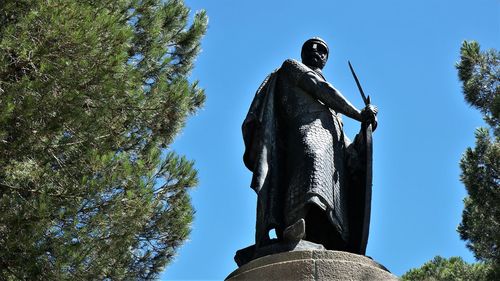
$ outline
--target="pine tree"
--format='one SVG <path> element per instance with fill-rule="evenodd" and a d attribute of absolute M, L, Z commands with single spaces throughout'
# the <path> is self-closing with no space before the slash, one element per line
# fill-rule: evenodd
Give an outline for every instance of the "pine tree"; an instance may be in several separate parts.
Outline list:
<path fill-rule="evenodd" d="M 190 20 L 190 11 L 181 0 L 81 0 L 77 1 L 55 0 L 6 0 L 0 2 L 0 280 L 36 280 L 151 279 L 156 277 L 172 259 L 178 248 L 188 236 L 194 213 L 187 190 L 197 184 L 197 175 L 192 162 L 170 150 L 169 145 L 185 124 L 186 118 L 194 113 L 203 105 L 205 97 L 198 84 L 187 79 L 200 48 L 200 41 L 208 26 L 205 11 L 198 12 Z"/>
<path fill-rule="evenodd" d="M 479 128 L 476 132 L 476 147 L 467 149 L 461 160 L 460 165 L 462 171 L 461 179 L 467 190 L 468 195 L 464 201 L 464 209 L 461 223 L 458 229 L 461 238 L 466 241 L 468 247 L 474 254 L 477 259 L 488 262 L 496 262 L 500 266 L 500 148 L 500 52 L 493 50 L 481 53 L 479 43 L 473 42 L 464 42 L 461 48 L 461 60 L 457 65 L 460 80 L 463 82 L 463 91 L 467 102 L 474 107 L 481 111 L 484 119 L 490 128 Z"/>
<path fill-rule="evenodd" d="M 461 222 L 458 229 L 461 238 L 479 261 L 474 264 L 466 264 L 461 258 L 453 257 L 447 260 L 437 256 L 431 261 L 419 268 L 410 270 L 402 276 L 403 280 L 500 280 L 500 177 L 499 173 L 500 163 L 500 53 L 496 50 L 481 51 L 478 43 L 473 41 L 464 41 L 461 47 L 461 59 L 456 66 L 459 78 L 463 85 L 463 91 L 466 102 L 480 111 L 489 128 L 479 128 L 476 132 L 476 146 L 466 150 L 460 162 L 461 174 L 461 180 L 464 184 L 468 194 L 464 201 L 464 208 Z"/>

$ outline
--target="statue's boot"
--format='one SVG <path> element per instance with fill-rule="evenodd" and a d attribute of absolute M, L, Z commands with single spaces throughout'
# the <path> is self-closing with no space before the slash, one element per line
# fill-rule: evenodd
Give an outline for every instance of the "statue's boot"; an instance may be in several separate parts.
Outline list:
<path fill-rule="evenodd" d="M 283 232 L 283 237 L 285 241 L 290 242 L 297 242 L 304 238 L 305 236 L 305 220 L 302 218 L 293 224 L 287 227 Z"/>

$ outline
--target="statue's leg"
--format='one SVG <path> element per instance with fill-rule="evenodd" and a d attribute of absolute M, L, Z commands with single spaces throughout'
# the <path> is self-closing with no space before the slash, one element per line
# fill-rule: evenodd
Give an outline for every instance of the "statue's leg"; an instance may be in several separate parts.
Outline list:
<path fill-rule="evenodd" d="M 295 215 L 288 217 L 294 217 L 288 221 L 288 226 L 284 229 L 283 234 L 283 239 L 288 242 L 297 242 L 305 238 L 306 234 L 306 228 L 305 215 L 307 212 L 308 205 L 304 205 Z"/>
<path fill-rule="evenodd" d="M 305 220 L 306 224 L 305 228 L 306 230 L 306 240 L 323 245 L 327 250 L 333 250 L 346 251 L 346 242 L 342 239 L 340 234 L 335 227 L 329 220 L 326 212 L 317 206 L 313 204 L 311 204 L 308 209 L 307 214 Z"/>

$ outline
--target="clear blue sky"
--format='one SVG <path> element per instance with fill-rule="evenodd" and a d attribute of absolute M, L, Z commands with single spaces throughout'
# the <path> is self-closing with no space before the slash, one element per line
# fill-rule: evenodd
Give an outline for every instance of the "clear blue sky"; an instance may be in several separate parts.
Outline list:
<path fill-rule="evenodd" d="M 267 74 L 288 58 L 300 59 L 300 46 L 309 37 L 320 36 L 330 44 L 330 58 L 324 71 L 326 78 L 360 109 L 363 103 L 347 66 L 347 59 L 352 62 L 365 90 L 379 108 L 379 127 L 374 136 L 374 176 L 371 229 L 367 253 L 398 276 L 438 255 L 446 257 L 459 256 L 470 262 L 475 260 L 457 234 L 456 228 L 460 221 L 465 191 L 459 180 L 459 160 L 466 147 L 474 145 L 474 129 L 483 125 L 480 114 L 465 104 L 454 65 L 459 58 L 459 47 L 464 39 L 475 39 L 484 48 L 500 48 L 500 2 L 496 0 L 455 0 L 301 1 L 297 0 L 279 1 L 261 0 L 245 1 L 223 0 L 212 1 L 186 0 L 186 4 L 194 10 L 206 9 L 210 19 L 208 31 L 202 43 L 203 51 L 198 58 L 192 76 L 206 91 L 207 101 L 203 110 L 191 118 L 173 146 L 176 151 L 196 161 L 200 183 L 191 193 L 196 214 L 190 239 L 180 250 L 176 258 L 161 276 L 161 280 L 222 280 L 237 267 L 233 260 L 235 251 L 253 244 L 255 217 L 256 195 L 249 187 L 251 174 L 242 163 L 243 145 L 240 128 L 256 89 Z M 347 134 L 352 138 L 358 130 L 358 124 L 344 117 Z"/>

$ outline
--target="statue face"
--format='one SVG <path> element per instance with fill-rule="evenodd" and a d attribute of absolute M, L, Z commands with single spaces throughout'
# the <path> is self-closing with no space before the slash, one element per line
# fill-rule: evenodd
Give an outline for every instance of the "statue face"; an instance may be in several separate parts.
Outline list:
<path fill-rule="evenodd" d="M 317 42 L 312 42 L 305 46 L 301 54 L 302 58 L 302 62 L 308 66 L 315 68 L 318 68 L 323 69 L 323 68 L 326 64 L 326 63 L 328 56 L 328 51 L 326 47 L 322 44 Z"/>

